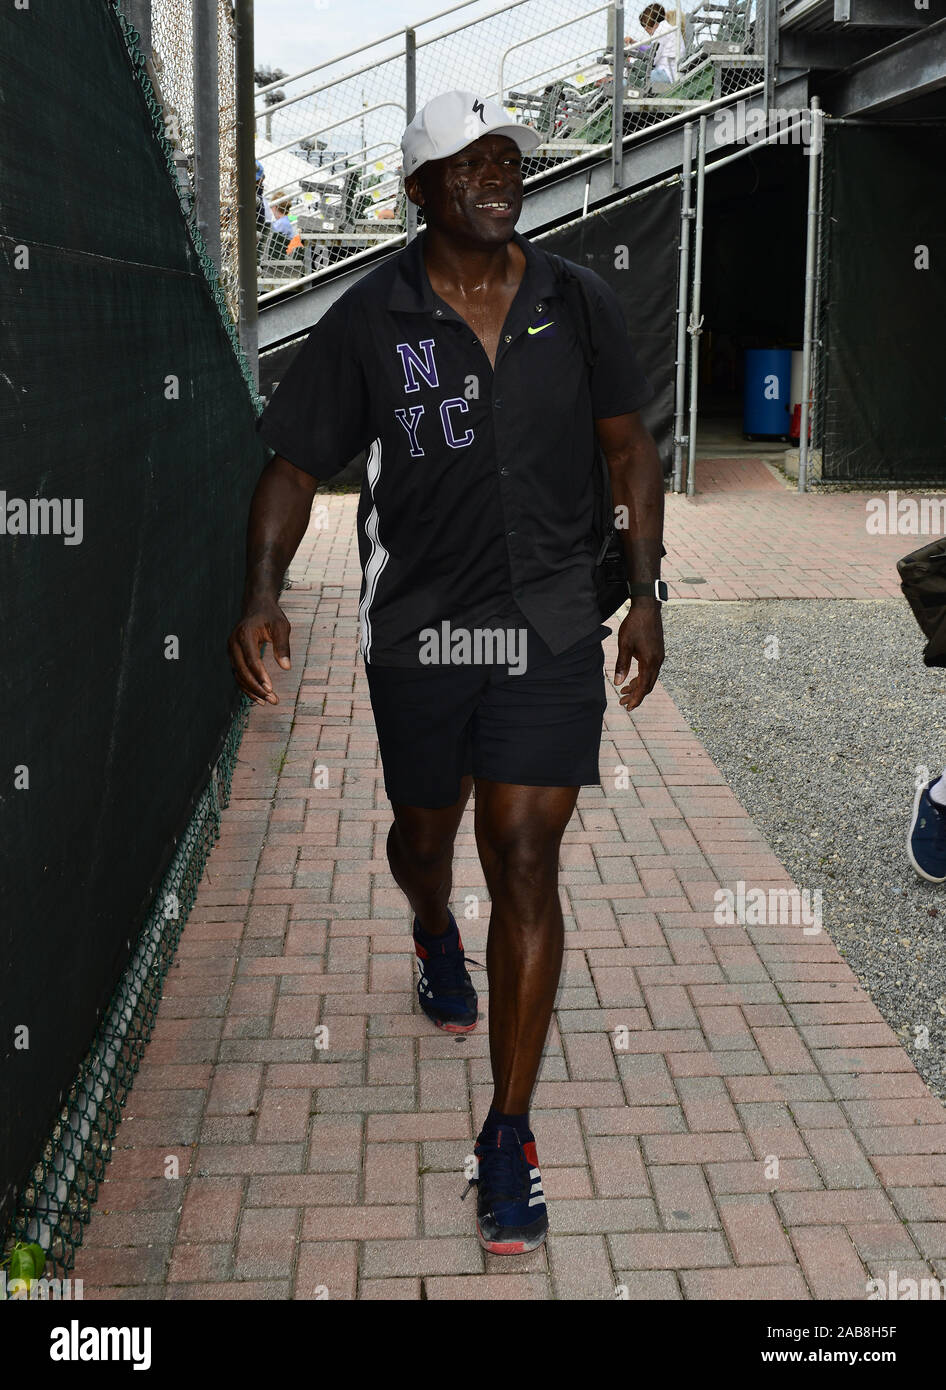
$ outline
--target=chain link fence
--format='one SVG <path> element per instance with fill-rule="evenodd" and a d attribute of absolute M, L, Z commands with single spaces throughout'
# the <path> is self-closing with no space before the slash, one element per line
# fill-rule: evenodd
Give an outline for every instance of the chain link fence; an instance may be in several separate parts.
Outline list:
<path fill-rule="evenodd" d="M 1 46 L 18 59 L 0 93 L 9 151 L 29 149 L 34 157 L 1 160 L 7 225 L 26 243 L 53 151 L 59 160 L 57 196 L 49 201 L 58 244 L 44 246 L 28 290 L 7 294 L 5 360 L 21 389 L 5 401 L 4 433 L 28 439 L 39 476 L 61 475 L 100 521 L 84 540 L 100 557 L 78 585 L 65 551 L 8 558 L 2 581 L 11 612 L 39 636 L 31 661 L 48 674 L 18 711 L 13 737 L 57 773 L 37 776 L 40 809 L 33 819 L 14 814 L 11 799 L 0 796 L 10 866 L 3 975 L 24 1022 L 26 1046 L 8 1029 L 0 1110 L 0 1255 L 17 1239 L 42 1245 L 51 1272 L 71 1269 L 154 1018 L 164 982 L 226 806 L 249 702 L 236 694 L 222 653 L 184 632 L 183 622 L 224 632 L 242 584 L 244 520 L 264 454 L 251 428 L 261 403 L 198 226 L 185 231 L 169 176 L 180 172 L 189 130 L 186 86 L 172 87 L 173 65 L 162 66 L 181 119 L 181 140 L 169 140 L 167 100 L 154 89 L 149 62 L 119 0 L 100 0 L 74 10 L 40 11 L 24 28 L 11 10 L 0 13 Z M 96 133 L 101 110 L 107 111 L 115 132 L 106 219 L 69 219 L 102 152 Z M 63 631 L 82 632 L 93 633 L 77 657 L 85 703 L 62 705 Z M 185 613 L 178 631 L 188 659 L 159 671 L 143 655 L 164 640 L 167 600 Z M 184 382 L 200 381 L 207 389 L 181 392 L 169 411 L 163 391 L 169 363 Z M 174 700 L 161 682 L 169 682 L 190 713 L 184 729 L 164 717 Z M 65 341 L 83 344 L 65 379 L 53 367 Z M 42 919 L 48 943 L 39 975 L 30 923 Z M 34 99 L 45 83 L 61 102 Z M 124 492 L 108 463 L 120 459 Z M 131 591 L 148 596 L 148 602 L 126 602 Z M 75 118 L 62 123 L 61 101 Z"/>
<path fill-rule="evenodd" d="M 196 216 L 194 181 L 194 31 L 193 0 L 151 0 L 151 62 L 156 94 L 163 108 L 166 134 L 174 149 L 182 198 L 190 220 Z M 235 21 L 232 0 L 217 0 L 218 95 L 220 204 L 219 215 L 221 253 L 218 274 L 227 309 L 235 323 L 238 315 L 237 171 L 235 61 Z"/>
<path fill-rule="evenodd" d="M 276 290 L 383 243 L 404 244 L 407 209 L 401 170 L 400 139 L 407 120 L 412 76 L 418 109 L 438 92 L 463 87 L 502 103 L 513 118 L 530 124 L 543 136 L 543 144 L 522 162 L 526 184 L 556 166 L 611 144 L 614 102 L 614 5 L 572 0 L 520 0 L 485 13 L 483 0 L 468 0 L 409 31 L 400 31 L 257 90 L 257 155 L 264 168 L 264 196 L 290 219 L 279 232 L 269 221 L 262 231 L 258 253 L 260 294 Z M 678 10 L 635 0 L 623 13 L 623 135 L 641 132 L 758 82 L 762 75 L 761 43 L 755 41 L 755 0 L 689 0 Z M 662 19 L 640 23 L 648 8 L 662 11 Z"/>
<path fill-rule="evenodd" d="M 256 151 L 265 176 L 259 188 L 258 289 L 262 296 L 385 243 L 404 244 L 407 211 L 399 143 L 408 118 L 412 83 L 417 109 L 439 92 L 463 86 L 502 103 L 513 118 L 532 125 L 544 143 L 522 163 L 527 184 L 556 166 L 611 144 L 614 102 L 614 4 L 582 0 L 516 0 L 498 9 L 490 0 L 464 0 L 410 30 L 398 30 L 303 71 L 257 88 Z M 761 43 L 756 41 L 755 0 L 685 0 L 676 8 L 636 0 L 625 8 L 622 36 L 623 136 L 632 136 L 758 82 L 762 75 Z M 194 0 L 151 0 L 151 73 L 175 159 L 182 201 L 192 223 L 197 217 L 194 183 Z M 234 0 L 217 0 L 220 206 L 220 284 L 231 320 L 238 318 L 235 48 Z M 646 11 L 661 11 L 656 28 Z"/>
<path fill-rule="evenodd" d="M 238 249 L 237 118 L 236 89 L 236 27 L 232 0 L 218 0 L 218 90 L 219 136 L 221 260 L 219 270 L 221 287 L 234 323 L 238 320 L 239 306 Z"/>

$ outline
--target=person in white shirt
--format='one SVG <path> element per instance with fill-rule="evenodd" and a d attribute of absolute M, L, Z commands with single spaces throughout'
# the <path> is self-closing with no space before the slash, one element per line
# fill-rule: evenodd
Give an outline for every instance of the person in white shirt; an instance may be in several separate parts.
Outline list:
<path fill-rule="evenodd" d="M 276 200 L 271 204 L 272 226 L 273 230 L 292 238 L 296 232 L 296 227 L 289 217 L 289 211 L 291 204 L 291 199 L 287 197 Z"/>
<path fill-rule="evenodd" d="M 677 28 L 668 22 L 665 8 L 662 4 L 651 3 L 640 13 L 639 20 L 649 38 L 628 44 L 628 52 L 645 53 L 655 46 L 656 50 L 651 71 L 651 81 L 669 83 L 676 82 L 680 55 L 679 48 L 680 35 Z"/>

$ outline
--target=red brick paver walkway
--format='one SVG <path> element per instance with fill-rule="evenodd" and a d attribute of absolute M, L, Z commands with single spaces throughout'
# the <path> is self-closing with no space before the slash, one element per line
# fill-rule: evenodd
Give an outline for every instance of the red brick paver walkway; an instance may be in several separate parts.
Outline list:
<path fill-rule="evenodd" d="M 561 894 L 567 929 L 565 970 L 533 1110 L 553 1230 L 545 1249 L 517 1260 L 484 1256 L 473 1235 L 471 1201 L 461 1203 L 463 1165 L 490 1097 L 486 1027 L 460 1041 L 437 1034 L 415 1008 L 407 906 L 390 878 L 383 850 L 389 822 L 363 671 L 356 657 L 355 497 L 330 497 L 314 516 L 284 601 L 293 623 L 293 671 L 277 677 L 281 706 L 252 712 L 222 833 L 191 914 L 76 1268 L 88 1297 L 248 1298 L 615 1298 L 677 1299 L 865 1297 L 869 1277 L 946 1277 L 946 1114 L 829 940 L 794 926 L 723 925 L 713 916 L 719 886 L 791 887 L 789 878 L 661 686 L 631 718 L 611 699 L 601 754 L 602 788 L 584 788 L 562 850 Z M 750 573 L 766 562 L 781 594 L 801 586 L 812 563 L 838 595 L 889 593 L 889 560 L 918 542 L 865 538 L 862 497 L 805 498 L 768 488 L 741 495 L 668 498 L 668 557 L 677 573 L 715 574 L 714 589 L 767 586 L 722 575 L 723 563 Z M 467 814 L 458 839 L 454 904 L 472 955 L 481 960 L 490 911 Z"/>
<path fill-rule="evenodd" d="M 672 597 L 707 599 L 804 598 L 875 598 L 901 595 L 895 560 L 933 539 L 934 535 L 872 534 L 867 530 L 870 498 L 884 502 L 888 515 L 895 514 L 896 500 L 891 508 L 886 490 L 873 493 L 800 494 L 780 481 L 761 460 L 741 459 L 697 461 L 695 496 L 671 495 L 666 498 L 666 558 L 663 569 Z M 896 499 L 909 498 L 912 494 L 897 492 Z M 694 577 L 704 581 L 698 584 L 684 582 Z"/>

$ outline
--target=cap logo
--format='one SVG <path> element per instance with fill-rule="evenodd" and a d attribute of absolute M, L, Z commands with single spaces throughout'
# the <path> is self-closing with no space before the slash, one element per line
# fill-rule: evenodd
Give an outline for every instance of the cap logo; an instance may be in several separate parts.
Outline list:
<path fill-rule="evenodd" d="M 480 100 L 475 100 L 472 108 L 472 112 L 480 115 L 481 122 L 485 124 L 485 114 L 484 103 Z"/>

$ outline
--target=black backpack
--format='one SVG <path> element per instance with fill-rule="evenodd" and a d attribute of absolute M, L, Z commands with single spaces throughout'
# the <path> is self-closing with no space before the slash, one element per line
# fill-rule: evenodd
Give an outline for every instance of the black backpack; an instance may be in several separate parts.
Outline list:
<path fill-rule="evenodd" d="M 629 583 L 623 546 L 615 524 L 615 512 L 607 460 L 599 441 L 595 438 L 596 465 L 594 469 L 595 489 L 592 535 L 594 550 L 594 583 L 599 610 L 606 621 L 630 598 Z M 553 253 L 547 253 L 557 276 L 563 297 L 576 330 L 590 375 L 598 356 L 598 350 L 594 337 L 593 323 L 585 290 L 580 279 L 563 258 Z M 662 544 L 660 554 L 665 555 L 666 551 Z"/>

